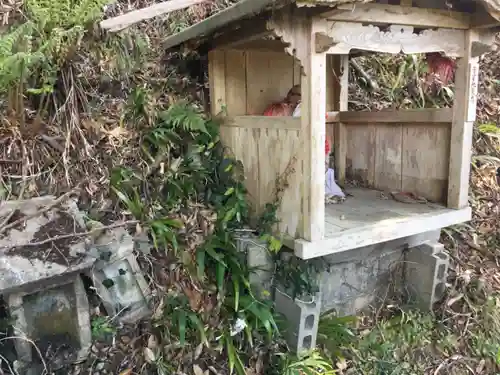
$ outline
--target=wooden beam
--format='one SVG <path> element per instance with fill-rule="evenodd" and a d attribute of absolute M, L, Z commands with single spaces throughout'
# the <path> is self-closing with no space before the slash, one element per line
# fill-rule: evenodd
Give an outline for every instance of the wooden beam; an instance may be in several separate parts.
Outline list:
<path fill-rule="evenodd" d="M 478 33 L 474 30 L 468 30 L 466 33 L 466 43 L 465 56 L 457 61 L 457 70 L 455 74 L 455 95 L 453 111 L 453 120 L 451 132 L 449 172 L 448 197 L 447 205 L 451 208 L 460 209 L 468 206 L 469 179 L 473 133 L 473 126 L 475 118 L 478 84 L 478 76 L 479 66 L 478 57 L 471 57 L 471 50 L 472 42 L 478 39 Z"/>
<path fill-rule="evenodd" d="M 230 49 L 246 43 L 261 39 L 270 35 L 272 35 L 272 31 L 267 29 L 265 19 L 253 19 L 243 21 L 238 24 L 238 29 L 230 28 L 221 29 L 218 33 L 219 35 L 214 37 L 210 43 L 212 48 L 221 48 Z"/>
<path fill-rule="evenodd" d="M 247 16 L 259 13 L 269 6 L 275 4 L 275 0 L 243 0 L 211 16 L 202 21 L 187 28 L 178 33 L 166 38 L 163 42 L 164 49 L 168 49 L 195 38 L 206 37 L 218 29 L 233 22 L 238 21 Z"/>
<path fill-rule="evenodd" d="M 340 4 L 334 9 L 321 14 L 321 17 L 334 21 L 357 22 L 375 24 L 389 24 L 406 25 L 418 27 L 434 27 L 458 29 L 468 29 L 470 24 L 470 15 L 466 13 L 435 9 L 426 9 L 394 5 L 376 4 L 370 3 L 368 4 L 358 4 L 352 5 Z"/>
<path fill-rule="evenodd" d="M 464 34 L 463 30 L 439 28 L 434 30 L 427 30 L 422 33 L 416 33 L 413 26 L 401 25 L 391 25 L 388 30 L 378 26 L 368 25 L 357 22 L 348 22 L 327 20 L 328 24 L 327 33 L 336 43 L 326 52 L 329 54 L 349 54 L 351 50 L 369 50 L 384 53 L 389 53 L 396 54 L 402 52 L 406 54 L 437 52 L 442 52 L 451 57 L 459 57 L 463 56 L 464 50 Z"/>
<path fill-rule="evenodd" d="M 268 116 L 236 116 L 233 118 L 228 118 L 223 122 L 222 126 L 233 127 L 237 127 L 251 129 L 282 129 L 297 130 L 297 131 L 301 129 L 301 121 L 299 117 L 275 116 L 270 117 Z"/>
<path fill-rule="evenodd" d="M 231 49 L 240 50 L 254 50 L 263 51 L 280 52 L 284 52 L 289 45 L 284 43 L 280 40 L 264 39 L 258 39 L 256 40 L 246 41 L 243 43 L 235 45 L 237 46 L 232 46 Z M 223 49 L 226 47 L 222 47 Z"/>
<path fill-rule="evenodd" d="M 441 108 L 437 109 L 405 110 L 392 111 L 390 110 L 376 111 L 361 111 L 357 112 L 353 111 L 327 112 L 327 122 L 339 122 L 347 124 L 359 124 L 363 125 L 384 124 L 392 124 L 396 125 L 407 124 L 434 124 L 438 123 L 447 124 L 451 124 L 453 117 L 453 108 Z"/>
<path fill-rule="evenodd" d="M 345 184 L 346 171 L 347 163 L 346 165 L 347 149 L 347 132 L 345 126 L 342 122 L 339 122 L 334 139 L 334 154 L 335 170 L 338 180 L 341 185 Z M 348 87 L 349 65 L 349 55 L 341 55 L 337 57 L 336 68 L 337 76 L 339 77 L 337 89 L 338 95 L 338 108 L 339 112 L 348 112 Z"/>
<path fill-rule="evenodd" d="M 169 0 L 164 2 L 155 4 L 145 8 L 129 12 L 122 15 L 100 21 L 100 27 L 111 32 L 115 32 L 121 30 L 139 22 L 169 13 L 173 11 L 183 9 L 193 5 L 202 3 L 207 0 Z"/>
<path fill-rule="evenodd" d="M 326 53 L 317 53 L 315 49 L 314 37 L 316 32 L 323 32 L 327 22 L 316 22 L 316 19 L 312 19 L 300 29 L 288 30 L 294 32 L 296 37 L 295 47 L 303 51 L 302 64 L 304 73 L 301 77 L 302 100 L 301 105 L 301 139 L 303 146 L 299 152 L 301 162 L 303 169 L 302 194 L 303 220 L 303 238 L 310 241 L 318 241 L 324 239 L 325 229 L 325 155 L 324 148 L 326 132 L 325 118 L 326 108 Z"/>

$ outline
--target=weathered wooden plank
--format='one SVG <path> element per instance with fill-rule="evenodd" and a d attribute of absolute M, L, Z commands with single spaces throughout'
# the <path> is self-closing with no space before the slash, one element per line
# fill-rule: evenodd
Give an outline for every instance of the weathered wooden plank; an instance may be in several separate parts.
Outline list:
<path fill-rule="evenodd" d="M 413 26 L 397 25 L 390 25 L 388 31 L 381 27 L 354 22 L 329 21 L 328 29 L 328 36 L 332 38 L 336 43 L 329 48 L 327 53 L 332 54 L 348 54 L 354 50 L 361 50 L 396 54 L 402 52 L 406 54 L 437 52 L 444 52 L 447 56 L 454 57 L 459 57 L 463 56 L 464 50 L 464 35 L 462 30 L 451 29 L 447 28 L 440 28 L 433 30 L 427 30 L 421 33 L 416 33 Z"/>
<path fill-rule="evenodd" d="M 323 240 L 311 242 L 299 238 L 294 241 L 294 251 L 297 256 L 304 259 L 309 259 L 327 255 L 341 253 L 349 250 L 441 229 L 440 228 L 470 220 L 472 210 L 468 207 L 460 210 L 451 209 L 441 206 L 429 204 L 410 204 L 380 199 L 378 192 L 373 190 L 356 188 L 347 190 L 352 194 L 343 204 L 329 206 L 325 214 L 332 217 L 325 217 L 327 235 Z M 344 213 L 341 220 L 337 213 L 342 205 Z M 375 212 L 372 207 L 379 207 Z"/>
<path fill-rule="evenodd" d="M 221 138 L 223 145 L 227 147 L 236 159 L 241 161 L 244 167 L 245 182 L 245 186 L 248 192 L 249 200 L 255 214 L 260 213 L 260 197 L 259 154 L 260 129 L 236 128 L 221 126 Z"/>
<path fill-rule="evenodd" d="M 282 100 L 293 85 L 293 58 L 284 53 L 257 51 L 253 50 L 246 53 L 247 60 L 246 64 L 247 68 L 247 109 L 246 113 L 250 115 L 262 115 L 267 106 L 273 102 Z"/>
<path fill-rule="evenodd" d="M 326 129 L 325 123 L 326 103 L 326 53 L 316 53 L 314 45 L 311 41 L 315 32 L 324 31 L 326 23 L 312 20 L 311 24 L 303 23 L 301 28 L 295 28 L 291 30 L 296 38 L 295 47 L 300 43 L 306 43 L 300 46 L 302 56 L 301 61 L 305 73 L 302 77 L 301 88 L 302 92 L 301 113 L 301 139 L 303 144 L 300 148 L 300 160 L 304 169 L 302 184 L 303 189 L 302 196 L 304 221 L 303 238 L 312 241 L 323 240 L 325 229 L 325 206 L 324 202 L 325 196 L 325 154 L 324 150 Z"/>
<path fill-rule="evenodd" d="M 377 4 L 371 3 L 369 4 L 340 4 L 333 10 L 326 11 L 321 16 L 330 20 L 337 21 L 343 21 L 358 22 L 374 24 L 387 24 L 406 25 L 420 27 L 436 27 L 456 29 L 468 29 L 470 24 L 470 15 L 466 13 L 435 9 L 425 9 L 395 5 Z"/>
<path fill-rule="evenodd" d="M 375 159 L 374 186 L 379 189 L 388 190 L 400 190 L 402 186 L 402 165 L 403 125 L 394 126 L 380 125 L 375 128 L 376 135 L 375 150 Z"/>
<path fill-rule="evenodd" d="M 453 121 L 451 129 L 451 139 L 449 165 L 448 207 L 452 208 L 462 208 L 468 206 L 469 178 L 473 131 L 473 122 L 467 119 L 469 103 L 469 96 L 475 89 L 471 84 L 473 75 L 472 68 L 477 67 L 478 57 L 471 57 L 471 43 L 479 37 L 477 31 L 471 30 L 465 31 L 466 41 L 465 56 L 457 61 L 457 70 L 455 74 L 455 98 L 453 110 Z M 477 97 L 471 99 L 477 101 Z"/>
<path fill-rule="evenodd" d="M 244 51 L 249 50 L 253 50 L 273 52 L 279 52 L 284 53 L 284 51 L 287 46 L 288 45 L 279 40 L 263 39 L 259 39 L 257 40 L 245 41 L 240 44 L 233 45 L 229 48 L 223 46 L 222 49 L 242 50 Z"/>
<path fill-rule="evenodd" d="M 387 124 L 394 124 L 398 125 L 402 123 L 410 123 L 415 124 L 419 123 L 428 124 L 436 123 L 451 124 L 453 117 L 453 108 L 440 108 L 438 109 L 404 110 L 394 111 L 385 110 L 383 111 L 371 111 L 349 112 L 341 111 L 338 115 L 339 121 L 350 124 L 359 123 L 374 124 L 378 123 Z"/>
<path fill-rule="evenodd" d="M 301 130 L 301 121 L 299 117 L 271 116 L 273 117 L 265 116 L 237 116 L 233 118 L 226 118 L 222 126 L 227 127 L 251 128 L 262 129 L 280 129 Z"/>
<path fill-rule="evenodd" d="M 346 177 L 353 180 L 361 182 L 368 186 L 373 186 L 375 181 L 375 161 L 376 139 L 376 127 L 372 125 L 360 126 L 354 126 L 348 125 L 346 128 L 347 148 L 346 159 Z"/>
<path fill-rule="evenodd" d="M 434 202 L 445 204 L 447 195 L 450 139 L 450 128 L 428 124 L 428 126 L 408 126 L 403 127 L 403 138 L 402 142 L 403 146 L 402 173 L 402 190 L 414 193 L 422 196 Z"/>
<path fill-rule="evenodd" d="M 243 0 L 209 17 L 204 20 L 185 29 L 178 33 L 166 38 L 163 42 L 163 48 L 168 49 L 192 39 L 209 35 L 220 28 L 232 22 L 237 21 L 246 16 L 258 13 L 275 1 L 273 0 Z"/>
<path fill-rule="evenodd" d="M 334 61 L 334 68 L 336 80 L 335 97 L 335 109 L 340 112 L 344 112 L 348 110 L 348 93 L 349 59 L 349 55 L 339 55 Z M 336 127 L 335 137 L 334 152 L 335 173 L 340 184 L 343 185 L 345 181 L 347 166 L 348 143 L 347 136 L 347 131 L 343 122 L 339 122 Z"/>
<path fill-rule="evenodd" d="M 242 51 L 228 50 L 225 53 L 225 86 L 226 98 L 227 116 L 242 116 L 246 115 L 247 96 L 246 67 L 246 53 Z"/>
<path fill-rule="evenodd" d="M 277 193 L 282 195 L 282 204 L 278 210 L 277 214 L 281 221 L 278 226 L 281 233 L 285 233 L 295 238 L 301 235 L 302 212 L 301 207 L 300 186 L 301 170 L 298 164 L 297 155 L 300 149 L 299 130 L 269 129 L 261 129 L 259 132 L 259 206 L 262 210 L 267 203 L 273 202 L 276 197 L 276 188 L 281 190 Z M 278 179 L 280 184 L 277 185 Z"/>
<path fill-rule="evenodd" d="M 114 32 L 121 30 L 139 22 L 159 16 L 197 4 L 207 1 L 205 0 L 170 0 L 163 2 L 154 4 L 145 8 L 131 11 L 122 15 L 106 19 L 100 22 L 100 27 L 109 31 Z"/>
<path fill-rule="evenodd" d="M 225 51 L 213 50 L 208 53 L 209 73 L 210 91 L 211 111 L 212 115 L 217 115 L 222 111 L 226 104 L 225 64 Z"/>
<path fill-rule="evenodd" d="M 221 34 L 210 39 L 209 45 L 213 48 L 218 48 L 230 49 L 237 48 L 247 43 L 257 42 L 263 38 L 272 35 L 272 31 L 267 28 L 265 18 L 252 18 L 248 19 L 242 20 L 232 28 L 226 28 L 225 30 L 221 30 Z"/>

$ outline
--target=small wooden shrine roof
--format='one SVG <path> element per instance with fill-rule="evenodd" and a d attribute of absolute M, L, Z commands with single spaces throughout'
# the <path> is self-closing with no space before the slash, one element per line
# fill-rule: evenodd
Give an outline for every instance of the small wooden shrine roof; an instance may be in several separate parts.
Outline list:
<path fill-rule="evenodd" d="M 233 25 L 233 30 L 238 28 L 243 20 L 251 18 L 263 13 L 277 10 L 293 3 L 298 7 L 310 12 L 315 10 L 319 13 L 334 9 L 340 6 L 345 10 L 346 5 L 352 5 L 353 9 L 357 6 L 373 2 L 373 0 L 243 0 L 216 14 L 169 37 L 164 40 L 164 47 L 168 49 L 187 42 L 192 42 L 198 45 L 221 33 L 227 32 Z M 403 14 L 409 14 L 421 10 L 428 10 L 423 8 L 432 8 L 432 13 L 439 13 L 451 17 L 455 16 L 464 21 L 465 27 L 458 28 L 491 27 L 497 27 L 500 23 L 500 0 L 413 0 L 422 7 L 401 7 Z M 422 17 L 421 11 L 418 16 Z M 432 14 L 429 9 L 429 16 Z"/>

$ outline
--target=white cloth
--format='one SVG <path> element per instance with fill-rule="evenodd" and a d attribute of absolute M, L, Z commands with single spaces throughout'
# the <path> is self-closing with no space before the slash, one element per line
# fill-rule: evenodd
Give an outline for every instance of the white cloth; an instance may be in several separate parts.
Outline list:
<path fill-rule="evenodd" d="M 332 168 L 328 168 L 326 172 L 325 179 L 325 194 L 327 197 L 334 196 L 345 197 L 345 195 L 342 191 L 340 187 L 336 184 L 335 179 L 334 171 Z"/>
<path fill-rule="evenodd" d="M 301 115 L 301 103 L 299 102 L 295 108 L 292 115 L 294 117 L 300 117 Z"/>

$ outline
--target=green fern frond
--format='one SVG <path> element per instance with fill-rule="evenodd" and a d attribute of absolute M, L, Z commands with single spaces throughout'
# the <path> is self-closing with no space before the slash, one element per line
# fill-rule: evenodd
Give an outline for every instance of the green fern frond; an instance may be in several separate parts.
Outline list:
<path fill-rule="evenodd" d="M 202 116 L 202 112 L 192 105 L 186 102 L 182 101 L 172 105 L 168 110 L 160 114 L 160 118 L 166 123 L 177 129 L 180 128 L 186 131 L 197 131 L 207 133 L 207 130 L 205 124 L 205 120 Z"/>
<path fill-rule="evenodd" d="M 8 33 L 0 36 L 0 58 L 9 56 L 13 53 L 20 51 L 22 47 L 31 44 L 26 42 L 30 41 L 31 35 L 33 31 L 33 25 L 31 22 L 27 22 L 18 26 Z"/>

